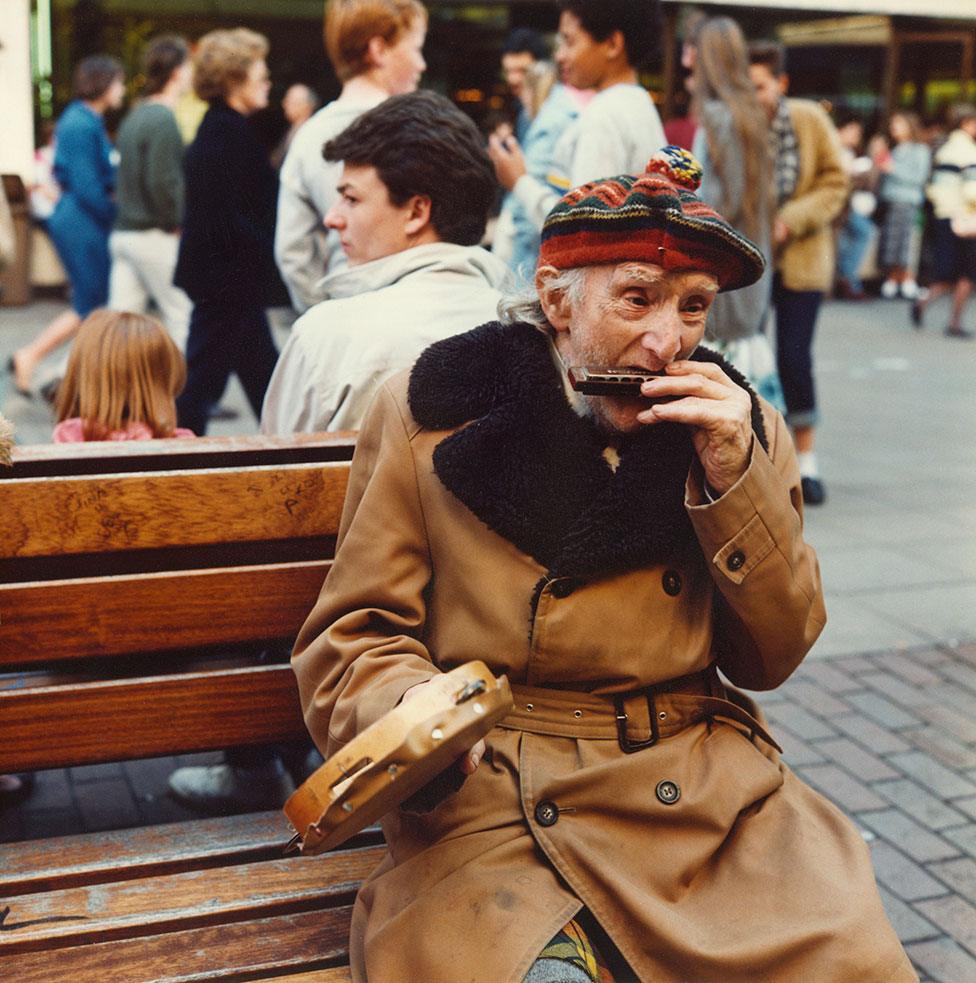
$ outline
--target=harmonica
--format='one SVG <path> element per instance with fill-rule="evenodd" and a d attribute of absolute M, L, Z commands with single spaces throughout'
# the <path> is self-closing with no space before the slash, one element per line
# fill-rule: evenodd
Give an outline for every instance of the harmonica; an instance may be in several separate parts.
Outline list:
<path fill-rule="evenodd" d="M 643 396 L 641 392 L 642 382 L 667 375 L 662 371 L 636 372 L 630 368 L 571 366 L 568 370 L 568 377 L 574 390 L 589 395 L 635 396 L 651 402 L 663 402 L 681 398 L 673 395 L 665 395 L 658 397 Z"/>

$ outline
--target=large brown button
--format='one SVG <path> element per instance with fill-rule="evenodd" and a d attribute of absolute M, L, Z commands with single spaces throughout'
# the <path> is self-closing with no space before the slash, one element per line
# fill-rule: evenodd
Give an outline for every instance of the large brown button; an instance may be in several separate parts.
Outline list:
<path fill-rule="evenodd" d="M 682 580 L 680 574 L 673 570 L 666 570 L 662 578 L 663 588 L 666 594 L 673 597 L 678 595 L 681 591 L 682 587 Z"/>
<path fill-rule="evenodd" d="M 737 550 L 728 555 L 726 562 L 727 568 L 731 571 L 737 571 L 743 567 L 746 559 L 745 555 L 741 550 Z"/>
<path fill-rule="evenodd" d="M 536 805 L 535 812 L 535 817 L 540 826 L 547 827 L 551 827 L 558 821 L 559 815 L 559 810 L 556 804 L 549 800 L 543 800 Z"/>
<path fill-rule="evenodd" d="M 674 781 L 668 780 L 662 780 L 656 787 L 656 795 L 660 802 L 667 805 L 671 805 L 675 803 L 679 800 L 681 794 L 680 787 Z"/>

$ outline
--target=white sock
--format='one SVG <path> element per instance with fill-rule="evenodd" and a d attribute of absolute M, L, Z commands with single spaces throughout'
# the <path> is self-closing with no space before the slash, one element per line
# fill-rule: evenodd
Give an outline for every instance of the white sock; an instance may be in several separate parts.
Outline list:
<path fill-rule="evenodd" d="M 817 463 L 815 452 L 814 451 L 802 452 L 797 455 L 801 477 L 817 477 L 819 473 Z"/>

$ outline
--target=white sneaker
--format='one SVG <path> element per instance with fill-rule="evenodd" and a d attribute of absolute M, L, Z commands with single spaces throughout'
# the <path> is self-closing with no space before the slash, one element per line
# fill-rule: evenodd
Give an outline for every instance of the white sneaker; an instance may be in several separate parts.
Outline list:
<path fill-rule="evenodd" d="M 882 297 L 886 299 L 891 299 L 897 297 L 899 288 L 898 282 L 889 279 L 883 283 L 880 292 Z"/>
<path fill-rule="evenodd" d="M 225 809 L 269 809 L 280 808 L 295 789 L 294 783 L 279 761 L 252 768 L 235 767 L 225 764 L 210 766 L 190 766 L 177 769 L 169 777 L 168 782 L 171 793 L 178 800 L 189 807 L 206 810 Z"/>
<path fill-rule="evenodd" d="M 910 279 L 902 282 L 900 286 L 900 290 L 902 298 L 913 300 L 918 296 L 919 292 L 918 286 L 915 280 Z"/>

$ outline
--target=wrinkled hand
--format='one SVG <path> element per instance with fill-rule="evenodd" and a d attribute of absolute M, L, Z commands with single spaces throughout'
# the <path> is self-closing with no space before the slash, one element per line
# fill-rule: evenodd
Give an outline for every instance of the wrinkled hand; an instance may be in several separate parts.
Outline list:
<path fill-rule="evenodd" d="M 527 173 L 527 168 L 521 148 L 516 138 L 510 135 L 503 138 L 496 132 L 489 137 L 488 146 L 488 154 L 493 163 L 498 181 L 506 190 L 511 191 L 520 177 Z"/>
<path fill-rule="evenodd" d="M 477 768 L 486 750 L 486 745 L 484 739 L 480 739 L 469 751 L 458 758 L 456 762 L 461 772 L 467 776 L 473 774 Z M 416 684 L 405 691 L 401 699 L 401 703 L 405 703 L 419 695 L 423 687 L 429 684 L 429 681 Z"/>
<path fill-rule="evenodd" d="M 718 365 L 709 362 L 677 361 L 666 366 L 667 375 L 645 382 L 642 386 L 642 394 L 646 396 L 672 395 L 683 397 L 671 402 L 655 404 L 638 414 L 638 421 L 652 425 L 659 422 L 672 422 L 691 426 L 693 444 L 704 471 L 707 482 L 717 493 L 722 494 L 730 488 L 742 477 L 748 466 L 752 446 L 751 401 L 749 394 L 730 379 Z"/>

